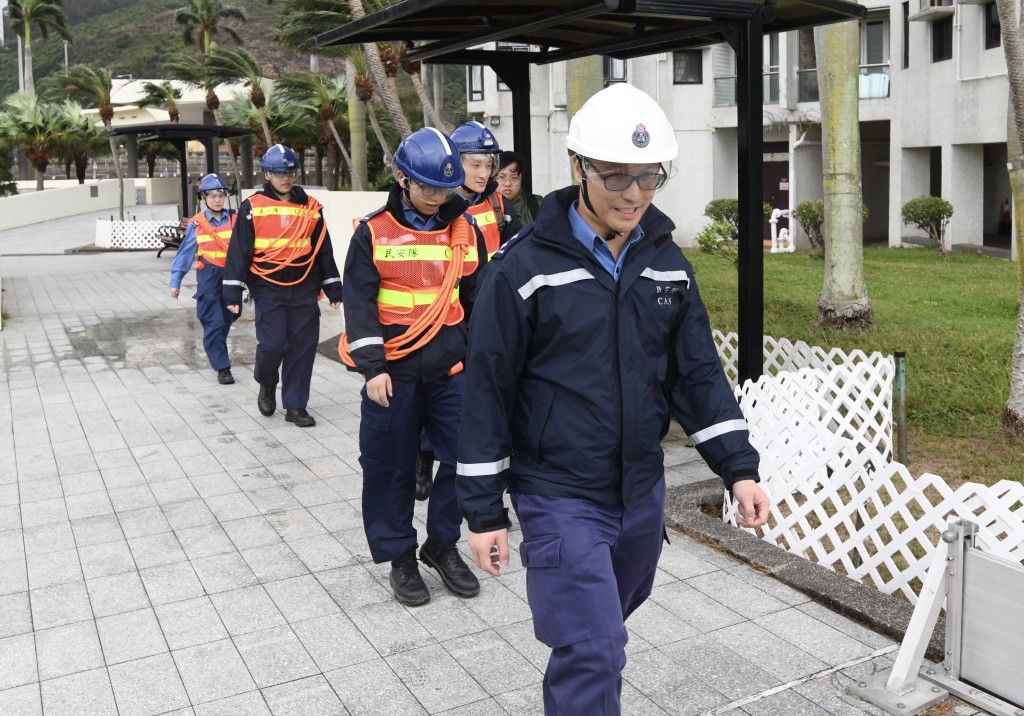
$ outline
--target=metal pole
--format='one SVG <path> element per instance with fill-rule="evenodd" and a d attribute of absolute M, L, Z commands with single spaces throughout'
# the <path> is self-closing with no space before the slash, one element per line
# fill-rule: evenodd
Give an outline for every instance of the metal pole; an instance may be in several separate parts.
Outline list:
<path fill-rule="evenodd" d="M 895 432 L 894 438 L 896 445 L 896 461 L 904 465 L 908 463 L 907 424 L 906 385 L 906 352 L 900 351 L 894 353 L 895 363 L 895 371 L 893 392 Z"/>

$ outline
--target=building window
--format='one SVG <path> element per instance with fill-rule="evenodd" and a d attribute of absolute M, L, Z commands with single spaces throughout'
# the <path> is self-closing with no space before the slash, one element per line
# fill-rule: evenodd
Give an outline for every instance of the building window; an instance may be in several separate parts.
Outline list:
<path fill-rule="evenodd" d="M 801 28 L 798 32 L 798 67 L 797 74 L 798 102 L 819 102 L 819 96 L 816 66 L 816 54 L 813 33 L 813 28 Z"/>
<path fill-rule="evenodd" d="M 909 18 L 910 14 L 909 2 L 902 2 L 902 68 L 905 69 L 909 68 L 910 50 L 909 48 L 910 44 L 909 33 L 910 35 L 910 22 Z"/>
<path fill-rule="evenodd" d="M 1001 46 L 1001 32 L 999 18 L 996 3 L 990 2 L 984 6 L 985 14 L 985 49 L 991 49 L 996 48 Z"/>
<path fill-rule="evenodd" d="M 626 82 L 626 60 L 606 56 L 603 58 L 604 70 L 604 87 L 614 83 Z"/>
<path fill-rule="evenodd" d="M 702 61 L 703 51 L 698 49 L 673 52 L 673 84 L 702 84 L 703 76 Z"/>
<path fill-rule="evenodd" d="M 479 65 L 472 65 L 467 68 L 468 75 L 467 88 L 469 101 L 482 101 L 484 98 L 484 67 Z"/>
<path fill-rule="evenodd" d="M 953 18 L 950 16 L 936 20 L 931 23 L 932 39 L 932 61 L 936 62 L 948 60 L 952 58 L 953 48 Z"/>
<path fill-rule="evenodd" d="M 736 105 L 736 71 L 735 54 L 729 45 L 724 43 L 712 46 L 713 96 L 713 102 L 715 107 L 732 106 Z"/>
<path fill-rule="evenodd" d="M 780 70 L 779 37 L 778 32 L 764 36 L 763 57 L 763 95 L 762 100 L 763 104 L 778 104 L 780 87 Z"/>

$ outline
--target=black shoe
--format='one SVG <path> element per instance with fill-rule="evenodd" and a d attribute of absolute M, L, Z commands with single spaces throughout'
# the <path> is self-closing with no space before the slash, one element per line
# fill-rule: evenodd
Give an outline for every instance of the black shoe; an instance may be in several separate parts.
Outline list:
<path fill-rule="evenodd" d="M 425 501 L 429 496 L 432 489 L 434 456 L 433 452 L 427 451 L 418 451 L 415 470 L 416 482 L 415 499 L 418 501 Z"/>
<path fill-rule="evenodd" d="M 223 385 L 234 384 L 235 382 L 230 367 L 218 371 L 218 383 Z"/>
<path fill-rule="evenodd" d="M 415 546 L 398 559 L 391 562 L 392 568 L 390 575 L 390 581 L 396 600 L 407 606 L 415 606 L 423 604 L 430 600 L 430 593 L 419 572 L 416 556 Z"/>
<path fill-rule="evenodd" d="M 428 538 L 420 550 L 420 560 L 425 564 L 437 570 L 443 582 L 448 589 L 460 597 L 472 597 L 478 595 L 480 588 L 479 581 L 463 560 L 454 543 L 450 544 L 443 544 Z"/>
<path fill-rule="evenodd" d="M 309 427 L 315 425 L 315 419 L 304 409 L 288 409 L 286 411 L 285 420 L 293 423 L 299 427 Z"/>
<path fill-rule="evenodd" d="M 273 415 L 276 409 L 276 386 L 267 386 L 261 385 L 257 402 L 258 408 L 261 414 L 268 417 Z"/>

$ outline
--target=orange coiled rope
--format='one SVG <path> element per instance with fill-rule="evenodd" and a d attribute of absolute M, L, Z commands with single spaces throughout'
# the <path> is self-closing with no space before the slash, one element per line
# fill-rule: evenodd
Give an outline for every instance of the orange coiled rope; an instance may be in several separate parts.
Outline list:
<path fill-rule="evenodd" d="M 384 343 L 385 356 L 386 360 L 397 360 L 405 357 L 427 345 L 437 334 L 444 324 L 444 320 L 451 302 L 452 293 L 462 275 L 464 260 L 469 250 L 473 236 L 472 226 L 463 217 L 453 223 L 450 238 L 452 258 L 435 298 L 423 314 L 412 323 L 404 333 L 391 339 Z M 347 332 L 343 332 L 338 345 L 339 355 L 343 363 L 350 367 L 357 367 L 351 357 L 348 345 Z"/>
<path fill-rule="evenodd" d="M 315 244 L 306 259 L 299 260 L 300 245 L 292 245 L 292 241 L 309 236 L 319 218 L 319 212 L 310 210 L 308 215 L 299 217 L 292 222 L 286 235 L 279 238 L 288 240 L 277 247 L 269 247 L 256 255 L 250 269 L 251 273 L 271 283 L 281 286 L 291 286 L 299 284 L 307 278 L 327 232 L 325 221 Z M 305 270 L 300 278 L 287 282 L 271 278 L 271 275 L 287 267 L 295 267 L 300 268 L 304 266 Z M 271 265 L 266 268 L 256 266 L 256 261 Z M 312 208 L 307 204 L 307 210 Z"/>

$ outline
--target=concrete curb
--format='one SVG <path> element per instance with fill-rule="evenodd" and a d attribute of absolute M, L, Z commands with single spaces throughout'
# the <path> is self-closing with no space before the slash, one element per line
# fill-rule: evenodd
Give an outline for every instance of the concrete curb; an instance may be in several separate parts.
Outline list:
<path fill-rule="evenodd" d="M 717 478 L 669 489 L 666 498 L 666 521 L 668 525 L 699 541 L 713 546 L 776 578 L 828 608 L 898 641 L 903 639 L 913 612 L 913 606 L 895 597 L 876 590 L 793 554 L 723 522 L 720 517 L 723 501 L 722 483 Z M 928 658 L 940 663 L 944 658 L 945 628 L 944 620 L 940 617 L 933 632 L 927 653 Z"/>

